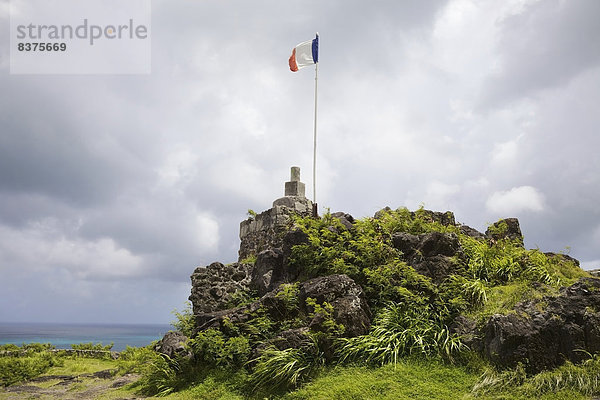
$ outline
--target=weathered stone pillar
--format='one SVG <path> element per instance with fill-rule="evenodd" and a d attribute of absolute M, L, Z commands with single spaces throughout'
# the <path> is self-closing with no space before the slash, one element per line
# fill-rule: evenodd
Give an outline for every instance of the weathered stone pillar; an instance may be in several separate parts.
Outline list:
<path fill-rule="evenodd" d="M 289 182 L 285 182 L 285 186 L 284 195 L 287 196 L 296 196 L 305 197 L 305 184 L 300 181 L 300 168 L 295 166 L 291 168 L 291 177 Z"/>

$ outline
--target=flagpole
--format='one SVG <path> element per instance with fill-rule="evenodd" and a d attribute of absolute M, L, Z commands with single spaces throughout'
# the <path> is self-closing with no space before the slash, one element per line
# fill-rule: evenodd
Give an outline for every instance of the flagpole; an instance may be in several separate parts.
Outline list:
<path fill-rule="evenodd" d="M 318 79 L 318 61 L 315 64 L 315 94 L 314 107 L 315 105 L 314 114 L 314 126 L 313 149 L 313 202 L 315 206 L 314 214 L 317 214 L 316 206 L 317 202 L 316 197 L 316 158 L 317 136 L 317 101 Z"/>

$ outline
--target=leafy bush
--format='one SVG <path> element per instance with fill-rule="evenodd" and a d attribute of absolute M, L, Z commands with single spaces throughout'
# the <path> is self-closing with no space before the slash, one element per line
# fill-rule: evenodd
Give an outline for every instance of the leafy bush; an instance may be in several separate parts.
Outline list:
<path fill-rule="evenodd" d="M 344 333 L 345 329 L 344 325 L 337 323 L 333 317 L 334 309 L 330 303 L 324 301 L 322 304 L 318 304 L 315 299 L 309 297 L 306 300 L 306 305 L 310 310 L 309 317 L 312 321 L 316 318 L 321 320 L 320 326 L 321 332 L 313 332 L 316 338 L 331 338 L 340 336 Z"/>
<path fill-rule="evenodd" d="M 363 273 L 366 281 L 362 286 L 372 306 L 379 307 L 389 302 L 410 303 L 417 305 L 422 305 L 428 303 L 430 299 L 436 296 L 436 289 L 433 285 L 430 278 L 416 272 L 414 268 L 399 260 L 382 265 L 364 268 Z"/>
<path fill-rule="evenodd" d="M 191 337 L 195 328 L 195 320 L 194 315 L 192 310 L 192 306 L 191 302 L 187 301 L 184 309 L 179 313 L 176 309 L 171 312 L 176 316 L 176 320 L 171 322 L 171 325 L 178 331 L 182 332 L 186 337 Z"/>
<path fill-rule="evenodd" d="M 299 304 L 299 300 L 298 296 L 299 292 L 298 283 L 294 283 L 288 284 L 285 283 L 280 285 L 280 289 L 275 296 L 278 299 L 282 300 L 288 313 L 292 313 L 298 309 Z"/>
<path fill-rule="evenodd" d="M 248 360 L 250 353 L 250 347 L 248 339 L 244 336 L 226 337 L 222 332 L 215 329 L 208 329 L 198 334 L 195 338 L 190 340 L 190 346 L 197 361 L 200 362 L 203 366 L 237 368 L 244 366 Z"/>
<path fill-rule="evenodd" d="M 95 344 L 91 342 L 86 343 L 72 344 L 71 343 L 71 348 L 74 350 L 95 351 L 111 351 L 112 347 L 113 347 L 114 343 L 111 342 L 109 345 L 104 345 L 101 343 L 97 343 Z"/>
<path fill-rule="evenodd" d="M 142 347 L 140 348 L 127 346 L 125 350 L 121 352 L 118 359 L 119 361 L 119 372 L 124 373 L 142 373 L 145 365 L 155 362 L 160 358 L 162 358 L 159 353 L 158 353 L 149 347 Z"/>
<path fill-rule="evenodd" d="M 56 358 L 47 352 L 34 352 L 36 353 L 27 356 L 15 357 L 4 357 L 0 358 L 0 386 L 8 386 L 31 379 L 42 374 L 57 364 Z"/>

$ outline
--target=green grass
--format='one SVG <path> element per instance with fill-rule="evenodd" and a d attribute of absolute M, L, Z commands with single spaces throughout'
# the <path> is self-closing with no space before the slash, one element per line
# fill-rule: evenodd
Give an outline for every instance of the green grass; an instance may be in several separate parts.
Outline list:
<path fill-rule="evenodd" d="M 76 375 L 97 372 L 110 369 L 116 369 L 118 366 L 117 362 L 113 360 L 99 359 L 88 358 L 67 356 L 68 357 L 60 357 L 60 364 L 49 369 L 44 375 Z"/>
<path fill-rule="evenodd" d="M 301 389 L 287 395 L 285 399 L 378 399 L 459 399 L 468 394 L 470 389 L 477 382 L 477 375 L 466 371 L 465 369 L 446 365 L 437 362 L 415 361 L 402 361 L 395 366 L 389 365 L 379 368 L 355 367 L 338 368 L 330 371 L 307 385 Z"/>
<path fill-rule="evenodd" d="M 527 300 L 540 299 L 546 295 L 558 294 L 558 290 L 550 286 L 542 286 L 539 288 L 534 288 L 530 282 L 522 281 L 517 281 L 502 285 L 490 287 L 486 291 L 487 300 L 483 306 L 466 313 L 466 316 L 474 319 L 481 323 L 488 320 L 491 315 L 496 314 L 506 314 L 512 311 L 517 303 Z"/>
<path fill-rule="evenodd" d="M 217 369 L 204 372 L 197 376 L 196 382 L 163 398 L 170 400 L 215 399 L 229 400 L 256 399 L 303 400 L 348 399 L 352 400 L 369 399 L 416 399 L 513 400 L 530 399 L 553 400 L 584 400 L 598 394 L 600 388 L 596 380 L 600 373 L 600 359 L 594 358 L 577 366 L 568 363 L 558 369 L 527 378 L 520 372 L 496 373 L 482 360 L 476 357 L 465 366 L 451 365 L 438 360 L 417 358 L 401 359 L 395 366 L 391 364 L 382 367 L 342 366 L 323 368 L 312 380 L 294 391 L 287 393 L 267 388 L 259 392 L 253 391 L 248 384 L 249 375 L 242 370 L 237 371 Z M 42 375 L 77 375 L 118 368 L 123 361 L 62 356 L 58 357 L 62 365 L 51 367 Z M 138 386 L 134 384 L 116 389 L 109 389 L 98 394 L 97 399 L 107 400 L 137 397 Z M 68 390 L 70 395 L 92 388 L 96 385 L 109 385 L 102 380 L 82 379 Z M 493 384 L 484 385 L 477 391 L 472 390 L 487 375 Z M 0 399 L 14 398 L 8 393 L 0 393 Z M 47 387 L 56 382 L 51 381 L 37 386 Z M 482 377 L 482 370 L 489 371 Z M 137 351 L 138 355 L 143 355 L 144 351 Z"/>

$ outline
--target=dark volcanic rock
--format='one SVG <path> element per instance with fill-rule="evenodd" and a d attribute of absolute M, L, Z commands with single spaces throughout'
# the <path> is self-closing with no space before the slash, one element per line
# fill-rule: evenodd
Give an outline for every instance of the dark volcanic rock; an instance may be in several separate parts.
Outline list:
<path fill-rule="evenodd" d="M 346 229 L 350 230 L 354 227 L 353 226 L 355 220 L 352 215 L 342 212 L 338 212 L 331 214 L 332 217 L 338 219 Z"/>
<path fill-rule="evenodd" d="M 456 225 L 455 216 L 451 211 L 442 212 L 438 212 L 429 210 L 419 210 L 421 211 L 411 212 L 411 216 L 414 218 L 415 216 L 419 215 L 429 222 L 437 222 L 445 226 L 451 226 Z"/>
<path fill-rule="evenodd" d="M 485 239 L 486 237 L 484 234 L 469 226 L 465 225 L 460 225 L 459 228 L 461 233 L 476 239 L 481 240 Z"/>
<path fill-rule="evenodd" d="M 585 352 L 594 353 L 600 351 L 600 279 L 590 278 L 582 278 L 572 286 L 561 289 L 560 295 L 522 303 L 515 308 L 515 312 L 507 315 L 493 315 L 487 323 L 484 330 L 484 351 L 491 361 L 505 367 L 513 367 L 521 361 L 528 371 L 533 373 L 558 366 L 566 360 L 578 362 L 586 358 Z"/>
<path fill-rule="evenodd" d="M 394 233 L 392 237 L 392 242 L 394 247 L 402 252 L 405 259 L 410 259 L 414 254 L 419 244 L 420 240 L 417 235 L 413 235 L 409 233 L 404 232 Z"/>
<path fill-rule="evenodd" d="M 516 218 L 505 218 L 507 219 L 502 219 L 493 224 L 487 229 L 485 234 L 490 240 L 495 241 L 506 239 L 515 241 L 522 246 L 524 245 L 523 238 L 518 219 Z M 506 224 L 506 231 L 497 232 L 499 229 L 501 224 Z"/>
<path fill-rule="evenodd" d="M 450 257 L 455 255 L 460 250 L 460 244 L 458 238 L 455 234 L 451 233 L 430 232 L 419 236 L 420 242 L 417 249 L 424 257 L 446 256 Z"/>
<path fill-rule="evenodd" d="M 344 325 L 345 329 L 345 336 L 351 337 L 361 335 L 367 333 L 370 327 L 371 313 L 363 294 L 362 288 L 346 275 L 340 274 L 315 278 L 301 284 L 299 288 L 299 298 L 301 309 L 309 315 L 312 311 L 305 301 L 309 298 L 315 299 L 318 304 L 322 304 L 326 302 L 332 305 L 334 309 L 334 313 L 333 317 L 336 322 Z M 319 325 L 319 321 L 311 321 L 312 328 Z"/>
<path fill-rule="evenodd" d="M 363 294 L 362 288 L 346 275 L 331 275 L 317 278 L 298 284 L 298 296 L 299 310 L 291 311 L 287 308 L 282 298 L 276 295 L 281 289 L 276 289 L 264 295 L 261 299 L 247 306 L 226 310 L 196 314 L 196 324 L 199 331 L 211 328 L 224 328 L 223 320 L 227 319 L 234 324 L 246 322 L 251 318 L 251 314 L 260 309 L 264 310 L 273 321 L 280 321 L 298 316 L 291 313 L 300 311 L 304 317 L 305 326 L 319 331 L 318 315 L 310 316 L 314 311 L 306 302 L 307 298 L 311 298 L 321 305 L 326 302 L 332 305 L 334 310 L 332 317 L 336 323 L 345 325 L 345 336 L 350 337 L 366 333 L 370 327 L 371 313 Z"/>
<path fill-rule="evenodd" d="M 273 248 L 265 250 L 258 254 L 251 278 L 250 287 L 257 292 L 261 296 L 277 288 L 283 283 L 290 283 L 296 281 L 301 271 L 299 271 L 287 261 L 291 255 L 293 246 L 308 242 L 308 235 L 299 229 L 293 229 L 286 233 L 282 238 L 281 248 Z"/>
<path fill-rule="evenodd" d="M 546 252 L 545 255 L 550 258 L 554 258 L 559 260 L 559 262 L 570 262 L 574 263 L 577 267 L 580 267 L 580 261 L 566 254 L 555 253 L 551 252 Z"/>
<path fill-rule="evenodd" d="M 192 354 L 186 349 L 185 345 L 189 339 L 182 333 L 178 331 L 168 331 L 164 336 L 155 346 L 155 351 L 164 354 L 170 358 L 180 355 L 189 357 Z"/>
<path fill-rule="evenodd" d="M 452 323 L 449 328 L 451 332 L 460 335 L 462 343 L 466 345 L 469 349 L 473 351 L 480 352 L 483 350 L 483 344 L 479 333 L 477 327 L 477 322 L 474 320 L 461 315 L 459 315 Z"/>
<path fill-rule="evenodd" d="M 248 264 L 236 263 L 225 265 L 219 262 L 215 262 L 206 267 L 197 267 L 191 277 L 192 285 L 191 294 L 189 298 L 193 306 L 193 310 L 194 314 L 222 310 L 227 308 L 235 293 L 240 292 L 248 292 L 250 283 L 252 266 Z"/>
<path fill-rule="evenodd" d="M 252 271 L 251 286 L 259 295 L 263 295 L 272 290 L 274 285 L 281 281 L 284 267 L 283 260 L 283 251 L 278 248 L 265 250 L 258 254 L 254 268 Z"/>
<path fill-rule="evenodd" d="M 403 253 L 402 258 L 407 264 L 412 266 L 416 271 L 433 279 L 433 281 L 438 283 L 442 281 L 449 275 L 454 272 L 457 266 L 453 258 L 454 256 L 462 257 L 462 249 L 457 235 L 450 233 L 431 232 L 426 234 L 416 235 L 401 232 L 397 233 L 392 236 L 392 245 Z"/>
<path fill-rule="evenodd" d="M 416 272 L 431 278 L 434 283 L 440 283 L 446 279 L 450 275 L 454 273 L 458 267 L 457 265 L 449 256 L 437 255 L 436 256 L 428 257 L 419 262 L 412 265 Z"/>

